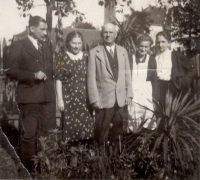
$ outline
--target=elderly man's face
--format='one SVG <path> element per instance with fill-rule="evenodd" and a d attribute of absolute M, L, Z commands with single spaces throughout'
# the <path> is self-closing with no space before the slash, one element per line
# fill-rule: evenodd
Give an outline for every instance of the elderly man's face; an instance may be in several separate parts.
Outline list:
<path fill-rule="evenodd" d="M 31 26 L 30 30 L 32 35 L 34 38 L 42 41 L 46 41 L 47 39 L 47 24 L 43 22 L 40 22 L 38 26 Z"/>
<path fill-rule="evenodd" d="M 112 23 L 108 23 L 104 25 L 102 32 L 102 36 L 103 40 L 106 45 L 111 46 L 114 44 L 116 36 L 116 29 L 115 25 L 111 24 Z"/>

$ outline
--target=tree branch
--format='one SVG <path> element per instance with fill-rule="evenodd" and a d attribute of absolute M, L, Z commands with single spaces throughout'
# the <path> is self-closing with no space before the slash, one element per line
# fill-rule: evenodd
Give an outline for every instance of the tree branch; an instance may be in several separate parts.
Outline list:
<path fill-rule="evenodd" d="M 50 4 L 49 0 L 44 0 L 47 6 Z"/>

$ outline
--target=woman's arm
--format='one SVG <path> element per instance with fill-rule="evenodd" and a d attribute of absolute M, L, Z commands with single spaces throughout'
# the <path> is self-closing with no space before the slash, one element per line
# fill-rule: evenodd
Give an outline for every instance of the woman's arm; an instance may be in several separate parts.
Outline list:
<path fill-rule="evenodd" d="M 57 103 L 58 108 L 60 111 L 64 111 L 64 104 L 62 92 L 62 81 L 58 80 L 56 80 L 56 89 Z"/>

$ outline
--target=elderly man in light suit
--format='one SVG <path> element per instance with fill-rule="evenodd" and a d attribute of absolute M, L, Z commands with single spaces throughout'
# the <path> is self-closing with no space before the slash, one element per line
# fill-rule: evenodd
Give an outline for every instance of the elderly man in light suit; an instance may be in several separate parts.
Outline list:
<path fill-rule="evenodd" d="M 108 141 L 109 125 L 111 123 L 113 123 L 111 134 L 111 141 L 113 136 L 118 137 L 123 131 L 123 120 L 125 113 L 125 109 L 130 102 L 132 97 L 131 80 L 130 67 L 127 52 L 124 48 L 120 46 L 115 44 L 116 34 L 117 36 L 116 26 L 111 23 L 106 23 L 103 27 L 101 35 L 103 39 L 103 45 L 98 46 L 91 50 L 90 53 L 88 63 L 88 69 L 87 78 L 89 99 L 90 103 L 96 110 L 95 135 L 98 144 L 101 146 Z"/>

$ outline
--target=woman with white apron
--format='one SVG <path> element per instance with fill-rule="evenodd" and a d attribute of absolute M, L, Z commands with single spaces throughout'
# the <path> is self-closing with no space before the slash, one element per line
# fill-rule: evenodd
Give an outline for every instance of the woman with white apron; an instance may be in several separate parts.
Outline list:
<path fill-rule="evenodd" d="M 148 35 L 142 35 L 138 37 L 137 42 L 137 52 L 132 57 L 132 63 L 130 63 L 131 67 L 132 75 L 132 81 L 133 97 L 131 105 L 128 106 L 129 118 L 131 125 L 130 129 L 134 131 L 134 129 L 139 127 L 142 122 L 142 121 L 146 121 L 143 126 L 145 128 L 153 129 L 155 128 L 155 124 L 152 119 L 153 115 L 152 111 L 149 111 L 155 109 L 153 108 L 152 95 L 152 82 L 154 82 L 156 77 L 156 62 L 154 57 L 149 55 L 148 53 L 153 42 L 150 36 Z"/>

